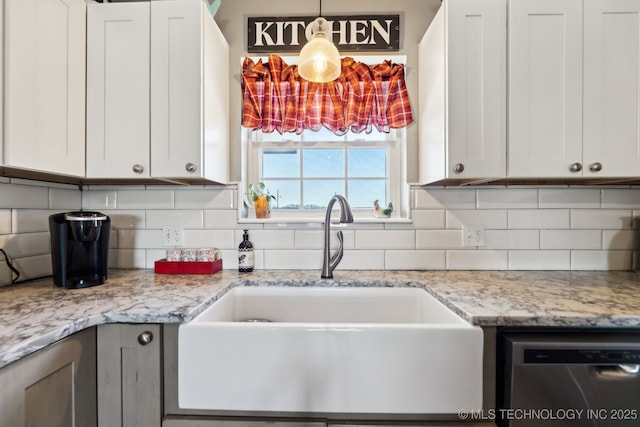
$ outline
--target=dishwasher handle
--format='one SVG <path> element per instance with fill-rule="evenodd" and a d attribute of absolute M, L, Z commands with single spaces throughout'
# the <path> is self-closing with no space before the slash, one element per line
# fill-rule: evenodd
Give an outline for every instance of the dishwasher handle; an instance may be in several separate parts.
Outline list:
<path fill-rule="evenodd" d="M 593 374 L 599 377 L 608 378 L 629 378 L 637 376 L 640 374 L 640 364 L 620 364 L 618 365 L 597 365 L 591 366 L 591 370 Z"/>

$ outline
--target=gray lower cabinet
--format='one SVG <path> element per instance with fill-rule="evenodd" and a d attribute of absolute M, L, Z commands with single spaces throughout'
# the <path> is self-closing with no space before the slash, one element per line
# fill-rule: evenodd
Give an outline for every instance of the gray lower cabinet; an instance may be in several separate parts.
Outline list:
<path fill-rule="evenodd" d="M 326 427 L 326 423 L 320 422 L 273 421 L 241 421 L 219 420 L 187 420 L 176 419 L 172 420 L 165 420 L 162 427 Z"/>
<path fill-rule="evenodd" d="M 97 426 L 96 411 L 96 332 L 94 327 L 72 335 L 0 369 L 0 427 L 93 427 Z"/>
<path fill-rule="evenodd" d="M 154 324 L 106 324 L 97 327 L 97 343 L 98 427 L 160 427 L 162 417 L 161 384 L 161 326 Z"/>

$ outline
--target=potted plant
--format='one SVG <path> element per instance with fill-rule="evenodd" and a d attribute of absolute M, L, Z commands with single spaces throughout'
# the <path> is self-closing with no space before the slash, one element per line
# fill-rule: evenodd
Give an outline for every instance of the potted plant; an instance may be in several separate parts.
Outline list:
<path fill-rule="evenodd" d="M 265 185 L 264 182 L 259 182 L 257 185 L 249 184 L 248 189 L 248 193 L 253 203 L 255 210 L 256 218 L 270 218 L 270 203 L 272 199 L 276 200 L 274 196 L 270 194 Z"/>

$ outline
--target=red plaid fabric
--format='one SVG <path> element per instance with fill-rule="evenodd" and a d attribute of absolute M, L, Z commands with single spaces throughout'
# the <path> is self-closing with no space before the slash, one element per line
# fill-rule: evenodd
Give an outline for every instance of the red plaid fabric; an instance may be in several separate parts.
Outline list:
<path fill-rule="evenodd" d="M 300 134 L 304 129 L 319 130 L 322 126 L 339 135 L 351 132 L 371 132 L 373 127 L 383 132 L 389 132 L 391 128 L 403 128 L 414 122 L 404 75 L 404 66 L 387 61 L 372 67 L 347 57 L 342 59 L 342 73 L 334 82 L 321 84 L 309 82 L 300 77 L 295 66 L 287 65 L 278 55 L 270 55 L 266 64 L 260 60 L 256 63 L 248 57 L 244 59 L 242 70 L 243 111 L 242 126 L 255 130 L 260 129 L 267 133 L 275 131 L 280 133 L 293 132 Z"/>

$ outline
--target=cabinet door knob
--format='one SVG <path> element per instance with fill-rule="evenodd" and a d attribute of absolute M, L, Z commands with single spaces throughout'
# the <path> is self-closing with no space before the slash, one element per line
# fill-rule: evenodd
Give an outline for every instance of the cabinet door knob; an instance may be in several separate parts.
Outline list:
<path fill-rule="evenodd" d="M 582 164 L 576 162 L 571 165 L 569 169 L 570 169 L 570 171 L 574 173 L 579 172 L 582 170 Z"/>
<path fill-rule="evenodd" d="M 193 163 L 187 163 L 185 167 L 186 171 L 187 171 L 191 173 L 195 172 L 197 170 L 197 166 Z"/>
<path fill-rule="evenodd" d="M 456 173 L 460 173 L 464 171 L 464 165 L 462 163 L 458 163 L 454 165 L 453 171 Z"/>
<path fill-rule="evenodd" d="M 138 342 L 142 345 L 146 345 L 152 342 L 153 338 L 153 336 L 152 332 L 148 331 L 143 331 L 145 332 L 140 333 L 138 337 Z"/>
<path fill-rule="evenodd" d="M 599 172 L 602 168 L 602 164 L 598 162 L 595 162 L 589 166 L 590 171 L 593 172 Z"/>
<path fill-rule="evenodd" d="M 138 164 L 134 164 L 132 168 L 133 172 L 137 174 L 139 174 L 143 173 L 144 169 L 144 168 L 142 165 Z"/>

